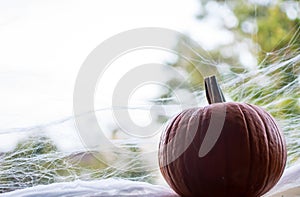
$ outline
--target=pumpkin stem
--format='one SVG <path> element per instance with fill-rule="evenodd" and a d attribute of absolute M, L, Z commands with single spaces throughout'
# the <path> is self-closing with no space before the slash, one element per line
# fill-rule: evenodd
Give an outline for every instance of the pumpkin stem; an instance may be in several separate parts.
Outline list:
<path fill-rule="evenodd" d="M 206 97 L 209 104 L 216 103 L 225 102 L 225 99 L 221 89 L 220 88 L 218 84 L 215 76 L 210 76 L 205 78 L 205 85 Z"/>

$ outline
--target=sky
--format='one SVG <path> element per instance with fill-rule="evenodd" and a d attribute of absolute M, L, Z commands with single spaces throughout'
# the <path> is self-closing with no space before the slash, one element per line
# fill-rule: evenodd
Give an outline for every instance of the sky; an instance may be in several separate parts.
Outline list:
<path fill-rule="evenodd" d="M 200 4 L 196 0 L 178 1 L 166 0 L 162 1 L 156 0 L 149 1 L 141 0 L 109 0 L 102 1 L 92 0 L 0 0 L 0 93 L 0 133 L 19 128 L 26 128 L 59 120 L 73 115 L 73 93 L 76 77 L 82 64 L 90 52 L 105 40 L 119 33 L 136 28 L 147 27 L 157 27 L 168 28 L 189 35 L 203 46 L 209 49 L 215 44 L 230 41 L 230 35 L 218 34 L 218 24 L 214 24 L 213 20 L 206 23 L 200 23 L 196 18 L 197 13 L 201 10 Z M 164 56 L 154 53 L 144 52 L 150 56 L 145 59 L 139 53 L 131 55 L 129 62 L 133 65 L 145 63 L 152 58 L 160 58 Z M 106 85 L 102 93 L 102 101 L 99 106 L 105 106 L 111 98 L 105 96 L 113 87 Z M 109 85 L 109 80 L 103 83 Z M 4 135 L 0 138 L 5 141 Z M 116 75 L 112 72 L 111 76 Z M 108 74 L 107 79 L 111 78 Z"/>
<path fill-rule="evenodd" d="M 75 79 L 81 65 L 89 53 L 98 45 L 105 40 L 118 33 L 135 28 L 144 27 L 164 27 L 183 32 L 187 31 L 189 23 L 194 23 L 193 19 L 199 5 L 194 0 L 184 2 L 176 1 L 143 1 L 135 0 L 123 1 L 119 0 L 105 1 L 64 1 L 42 1 L 14 0 L 6 1 L 0 0 L 0 84 L 1 98 L 0 107 L 1 129 L 6 128 L 29 126 L 61 118 L 72 114 L 72 96 Z"/>

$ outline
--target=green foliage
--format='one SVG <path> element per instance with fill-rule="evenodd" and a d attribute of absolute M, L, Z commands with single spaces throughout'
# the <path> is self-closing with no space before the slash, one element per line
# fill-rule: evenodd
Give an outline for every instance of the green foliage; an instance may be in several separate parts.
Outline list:
<path fill-rule="evenodd" d="M 291 42 L 295 45 L 299 46 L 300 42 L 298 39 L 293 41 L 293 37 L 300 25 L 298 20 L 291 20 L 287 17 L 286 13 L 282 12 L 279 6 L 273 6 L 265 9 L 266 14 L 260 17 L 257 22 L 258 28 L 258 33 L 254 40 L 259 43 L 263 52 L 270 52 L 279 50 L 285 47 Z"/>
<path fill-rule="evenodd" d="M 52 142 L 52 141 L 45 137 L 30 137 L 30 138 L 17 144 L 16 148 L 12 151 L 4 154 L 1 162 L 0 171 L 0 182 L 1 188 L 0 192 L 6 192 L 12 190 L 18 189 L 39 184 L 47 184 L 55 182 L 55 171 L 50 170 L 62 164 L 62 161 L 59 159 L 52 160 L 46 156 L 57 151 L 56 146 Z M 30 160 L 33 162 L 26 162 Z"/>

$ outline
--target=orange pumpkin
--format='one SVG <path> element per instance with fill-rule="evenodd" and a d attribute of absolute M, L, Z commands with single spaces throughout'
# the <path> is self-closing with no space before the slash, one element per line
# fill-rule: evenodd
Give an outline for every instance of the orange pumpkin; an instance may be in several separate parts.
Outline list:
<path fill-rule="evenodd" d="M 179 114 L 169 125 L 162 135 L 159 147 L 159 163 L 161 172 L 168 184 L 181 196 L 203 196 L 207 197 L 238 196 L 249 196 L 254 197 L 261 196 L 272 188 L 279 180 L 284 170 L 287 156 L 285 142 L 284 138 L 273 117 L 267 112 L 261 108 L 250 104 L 231 102 L 226 102 L 214 76 L 205 79 L 205 84 L 207 96 L 210 105 L 200 108 L 194 108 L 186 110 Z"/>

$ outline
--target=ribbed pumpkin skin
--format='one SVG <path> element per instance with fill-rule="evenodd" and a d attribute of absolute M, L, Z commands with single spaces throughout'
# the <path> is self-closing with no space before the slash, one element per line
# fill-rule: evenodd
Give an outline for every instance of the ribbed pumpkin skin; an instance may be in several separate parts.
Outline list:
<path fill-rule="evenodd" d="M 254 197 L 261 196 L 269 190 L 277 183 L 283 172 L 285 167 L 287 154 L 286 153 L 285 141 L 277 125 L 271 115 L 262 109 L 253 105 L 242 103 L 226 102 L 228 103 L 218 103 L 209 105 L 203 108 L 194 108 L 184 111 L 173 120 L 161 137 L 159 148 L 159 163 L 162 174 L 170 186 L 181 196 L 218 197 L 226 196 L 231 197 L 237 196 L 242 197 Z M 216 143 L 208 154 L 200 158 L 198 154 L 201 145 L 208 128 L 212 110 L 219 105 L 226 105 L 226 115 L 224 125 L 220 135 Z M 199 125 L 191 144 L 188 147 L 178 158 L 170 163 L 166 163 L 174 152 L 179 147 L 172 147 L 166 146 L 178 131 L 185 132 L 185 136 L 189 136 L 189 130 L 180 131 L 180 125 L 184 124 L 191 125 L 193 121 L 199 121 Z M 197 118 L 187 120 L 185 116 L 190 116 L 191 113 L 197 114 Z M 180 138 L 180 143 L 185 143 L 186 138 Z"/>

